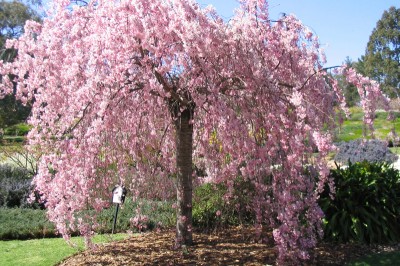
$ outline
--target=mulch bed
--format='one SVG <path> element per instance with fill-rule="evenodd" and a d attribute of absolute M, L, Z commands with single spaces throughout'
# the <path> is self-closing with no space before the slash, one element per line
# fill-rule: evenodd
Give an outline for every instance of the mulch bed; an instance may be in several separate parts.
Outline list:
<path fill-rule="evenodd" d="M 174 233 L 172 230 L 157 232 L 149 232 L 120 241 L 100 245 L 95 249 L 82 252 L 68 258 L 59 264 L 60 266 L 81 265 L 201 265 L 274 265 L 277 255 L 277 250 L 274 248 L 272 238 L 269 244 L 262 244 L 254 241 L 254 232 L 252 228 L 235 227 L 211 233 L 204 233 L 198 232 L 193 234 L 194 245 L 185 249 L 174 250 Z M 399 245 L 387 246 L 369 246 L 357 244 L 342 244 L 322 243 L 313 250 L 311 260 L 303 265 L 343 265 L 347 262 L 362 256 L 369 254 L 387 251 L 400 250 Z"/>

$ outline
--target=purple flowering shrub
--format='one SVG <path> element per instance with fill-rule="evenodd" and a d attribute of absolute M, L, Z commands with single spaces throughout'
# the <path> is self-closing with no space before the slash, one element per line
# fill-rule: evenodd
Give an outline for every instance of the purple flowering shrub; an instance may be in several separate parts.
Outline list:
<path fill-rule="evenodd" d="M 392 163 L 397 160 L 397 155 L 393 154 L 389 149 L 386 142 L 384 141 L 374 139 L 372 140 L 364 140 L 358 139 L 353 141 L 337 143 L 338 151 L 334 159 L 334 160 L 341 163 L 346 164 L 350 161 L 352 163 L 360 162 L 364 161 L 373 162 L 381 162 Z"/>
<path fill-rule="evenodd" d="M 31 184 L 32 178 L 28 171 L 23 168 L 17 167 L 7 164 L 0 164 L 0 207 L 10 207 L 8 208 L 27 206 L 27 198 L 31 189 Z"/>

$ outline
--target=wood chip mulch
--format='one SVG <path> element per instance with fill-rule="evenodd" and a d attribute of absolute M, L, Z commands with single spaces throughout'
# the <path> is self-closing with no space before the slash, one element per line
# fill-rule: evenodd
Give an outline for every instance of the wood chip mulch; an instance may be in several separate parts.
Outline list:
<path fill-rule="evenodd" d="M 174 250 L 174 234 L 172 230 L 157 232 L 149 232 L 120 241 L 99 245 L 95 250 L 87 250 L 70 257 L 61 262 L 58 266 L 85 265 L 157 265 L 247 265 L 251 266 L 266 265 L 275 265 L 278 250 L 274 249 L 272 238 L 269 244 L 262 244 L 254 241 L 254 232 L 253 228 L 237 227 L 210 233 L 204 233 L 198 232 L 193 234 L 194 245 L 185 249 Z M 343 244 L 321 243 L 313 251 L 311 260 L 301 265 L 343 265 L 347 262 L 365 255 L 388 251 L 400 250 L 400 245 L 384 246 L 369 246 L 357 244 Z"/>

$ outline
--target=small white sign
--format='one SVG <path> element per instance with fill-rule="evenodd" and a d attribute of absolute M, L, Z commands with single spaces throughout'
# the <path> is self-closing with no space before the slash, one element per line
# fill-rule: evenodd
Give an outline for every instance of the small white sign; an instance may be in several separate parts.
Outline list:
<path fill-rule="evenodd" d="M 123 187 L 119 186 L 116 186 L 113 190 L 113 203 L 122 204 L 123 202 L 122 203 L 123 193 Z"/>

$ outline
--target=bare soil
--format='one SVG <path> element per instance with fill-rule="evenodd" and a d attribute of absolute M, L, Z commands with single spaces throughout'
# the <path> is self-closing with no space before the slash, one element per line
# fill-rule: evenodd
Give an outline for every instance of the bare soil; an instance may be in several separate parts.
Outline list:
<path fill-rule="evenodd" d="M 95 249 L 82 252 L 68 258 L 59 264 L 60 266 L 81 265 L 199 265 L 275 265 L 277 251 L 270 236 L 269 244 L 254 242 L 254 230 L 250 228 L 237 227 L 210 233 L 195 232 L 193 236 L 195 244 L 184 249 L 174 250 L 174 230 L 144 233 L 139 236 L 133 236 L 125 240 L 100 245 Z M 386 251 L 399 250 L 399 246 L 369 246 L 357 244 L 343 244 L 321 243 L 312 252 L 311 260 L 301 265 L 344 265 L 345 263 L 364 255 Z"/>

